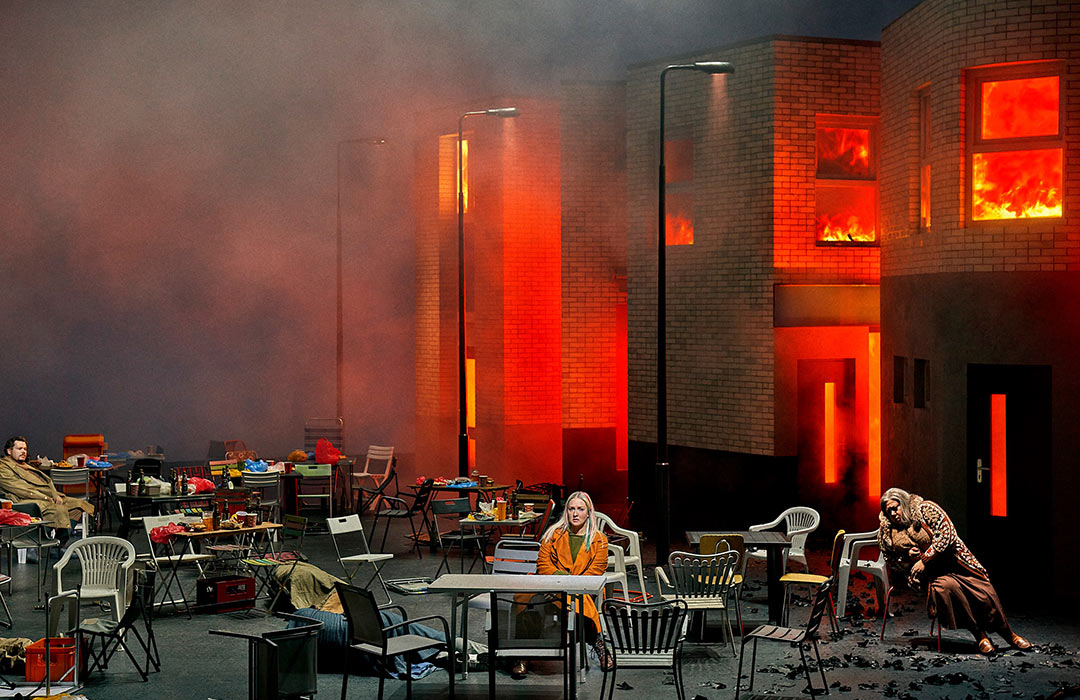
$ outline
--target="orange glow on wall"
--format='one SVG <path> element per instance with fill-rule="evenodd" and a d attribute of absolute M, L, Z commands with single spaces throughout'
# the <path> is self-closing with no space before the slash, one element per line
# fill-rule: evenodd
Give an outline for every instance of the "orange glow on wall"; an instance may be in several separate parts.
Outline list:
<path fill-rule="evenodd" d="M 476 442 L 475 438 L 468 438 L 468 466 L 470 471 L 476 467 Z"/>
<path fill-rule="evenodd" d="M 817 127 L 817 177 L 836 178 L 867 178 L 873 175 L 870 156 L 870 129 L 835 127 Z"/>
<path fill-rule="evenodd" d="M 665 199 L 665 225 L 666 229 L 665 236 L 666 245 L 692 245 L 694 241 L 694 230 L 692 206 L 693 202 L 692 195 L 685 193 L 667 193 Z"/>
<path fill-rule="evenodd" d="M 835 389 L 835 383 L 827 381 L 824 386 L 824 481 L 828 484 L 835 483 L 837 479 L 836 466 L 836 442 L 835 419 L 836 406 Z"/>
<path fill-rule="evenodd" d="M 868 332 L 868 411 L 869 415 L 868 428 L 868 497 L 875 502 L 879 498 L 881 491 L 881 375 L 880 352 L 880 332 Z"/>
<path fill-rule="evenodd" d="M 466 395 L 467 417 L 467 428 L 476 428 L 476 363 L 474 358 L 466 358 Z"/>
<path fill-rule="evenodd" d="M 1062 216 L 1062 149 L 1036 149 L 1030 150 L 976 153 L 972 154 L 972 220 L 990 220 Z"/>
<path fill-rule="evenodd" d="M 931 165 L 927 164 L 920 169 L 920 227 L 924 229 L 929 229 L 931 225 L 931 213 L 930 198 L 931 194 L 930 190 L 931 186 Z"/>
<path fill-rule="evenodd" d="M 873 242 L 876 238 L 876 190 L 870 186 L 843 184 L 831 185 L 818 181 L 816 187 L 815 228 L 816 240 L 820 242 Z"/>
<path fill-rule="evenodd" d="M 991 506 L 990 511 L 992 516 L 1005 517 L 1007 513 L 1007 447 L 1006 430 L 1007 426 L 1006 409 L 1006 394 L 991 394 L 991 481 L 990 485 L 991 493 Z"/>
<path fill-rule="evenodd" d="M 1059 130 L 1059 76 L 1042 77 L 982 82 L 981 87 L 981 139 L 991 139 L 1057 135 Z"/>

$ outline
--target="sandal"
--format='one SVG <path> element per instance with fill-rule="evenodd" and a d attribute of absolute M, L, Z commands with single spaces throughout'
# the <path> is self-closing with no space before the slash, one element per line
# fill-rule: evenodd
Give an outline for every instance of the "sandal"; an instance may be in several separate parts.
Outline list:
<path fill-rule="evenodd" d="M 987 637 L 983 637 L 978 640 L 977 644 L 979 653 L 984 655 L 988 655 L 993 653 L 995 649 L 991 641 Z"/>
<path fill-rule="evenodd" d="M 1010 640 L 1011 645 L 1017 649 L 1026 650 L 1032 648 L 1032 643 L 1021 636 L 1019 634 L 1013 633 Z"/>

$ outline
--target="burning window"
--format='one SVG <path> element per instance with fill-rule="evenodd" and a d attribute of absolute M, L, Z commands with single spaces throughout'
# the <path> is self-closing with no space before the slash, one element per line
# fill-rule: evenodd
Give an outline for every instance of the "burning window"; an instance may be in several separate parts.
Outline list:
<path fill-rule="evenodd" d="M 1060 76 L 1054 72 L 1055 64 L 1036 63 L 996 68 L 976 73 L 970 83 L 971 128 L 970 153 L 971 219 L 977 221 L 1062 217 L 1063 149 L 1060 121 Z"/>
<path fill-rule="evenodd" d="M 818 244 L 872 244 L 876 242 L 877 201 L 876 158 L 876 135 L 873 122 L 869 119 L 853 117 L 819 117 L 816 130 L 816 172 L 815 233 Z"/>
<path fill-rule="evenodd" d="M 930 99 L 929 86 L 920 90 L 918 94 L 919 118 L 919 175 L 920 179 L 919 196 L 919 229 L 925 231 L 931 228 L 931 191 L 932 173 L 930 159 L 931 122 Z"/>
<path fill-rule="evenodd" d="M 665 241 L 667 245 L 692 245 L 694 241 L 693 188 L 693 141 L 689 138 L 665 141 Z"/>

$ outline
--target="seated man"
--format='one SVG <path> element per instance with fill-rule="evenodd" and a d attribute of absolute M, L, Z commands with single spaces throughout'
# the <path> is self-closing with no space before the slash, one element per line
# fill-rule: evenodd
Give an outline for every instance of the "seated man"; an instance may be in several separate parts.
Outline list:
<path fill-rule="evenodd" d="M 57 490 L 49 476 L 27 462 L 28 451 L 26 438 L 14 435 L 5 443 L 5 453 L 0 459 L 0 492 L 17 503 L 35 502 L 40 509 L 44 523 L 57 529 L 57 537 L 63 542 L 68 538 L 72 520 L 79 520 L 84 512 L 89 515 L 93 515 L 94 507 L 85 500 L 69 497 Z"/>

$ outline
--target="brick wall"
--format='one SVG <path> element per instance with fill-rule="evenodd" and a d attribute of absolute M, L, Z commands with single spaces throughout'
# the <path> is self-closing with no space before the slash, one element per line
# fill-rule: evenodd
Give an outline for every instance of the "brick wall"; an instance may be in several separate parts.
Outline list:
<path fill-rule="evenodd" d="M 562 207 L 562 426 L 566 428 L 620 427 L 624 431 L 626 416 L 626 366 L 625 317 L 621 326 L 619 308 L 626 303 L 625 85 L 621 83 L 566 83 L 560 91 L 563 108 L 561 140 L 563 154 L 561 191 Z"/>
<path fill-rule="evenodd" d="M 668 73 L 666 137 L 694 139 L 694 245 L 667 247 L 668 305 L 668 431 L 670 444 L 759 455 L 774 455 L 773 285 L 782 282 L 874 282 L 878 274 L 878 249 L 815 246 L 813 193 L 816 115 L 820 113 L 876 115 L 876 46 L 870 43 L 784 37 L 761 40 L 701 54 L 631 68 L 627 103 L 630 439 L 655 441 L 656 177 L 659 73 L 667 63 L 725 59 L 736 65 L 734 75 L 712 76 L 687 72 Z"/>
<path fill-rule="evenodd" d="M 965 69 L 1002 63 L 1062 59 L 1068 62 L 1062 92 L 1065 134 L 1080 128 L 1080 63 L 1077 59 L 1080 30 L 1080 5 L 1074 2 L 1023 2 L 996 0 L 974 3 L 961 0 L 927 0 L 884 29 L 882 43 L 883 170 L 881 175 L 884 270 L 885 276 L 950 272 L 1046 270 L 1080 270 L 1080 221 L 1067 215 L 1080 207 L 1080 158 L 1075 142 L 1066 145 L 1065 164 L 1064 219 L 967 224 L 965 203 L 966 148 Z M 932 228 L 923 234 L 918 231 L 918 108 L 915 91 L 924 86 L 929 90 L 931 110 Z"/>

